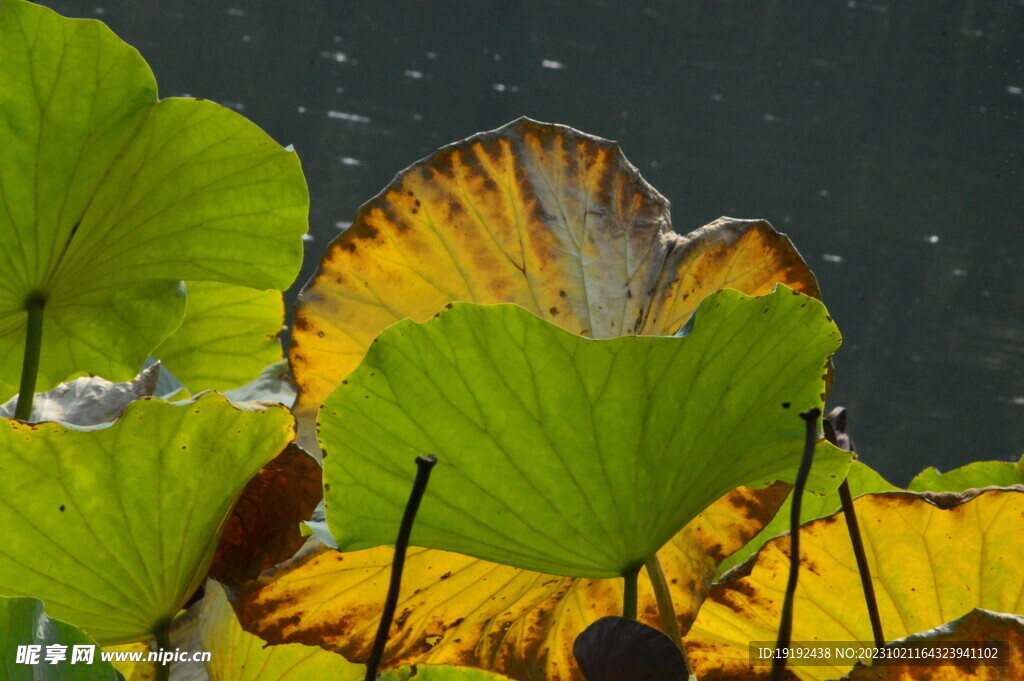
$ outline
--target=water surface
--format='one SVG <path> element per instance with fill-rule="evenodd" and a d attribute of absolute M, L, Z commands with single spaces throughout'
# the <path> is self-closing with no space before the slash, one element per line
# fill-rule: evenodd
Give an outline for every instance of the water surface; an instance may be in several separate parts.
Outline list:
<path fill-rule="evenodd" d="M 671 202 L 675 228 L 686 232 L 722 215 L 767 219 L 792 238 L 819 277 L 825 301 L 844 333 L 831 402 L 847 405 L 862 459 L 899 484 L 927 465 L 951 468 L 977 459 L 1016 459 L 1024 448 L 1024 2 L 1004 0 L 917 3 L 807 0 L 784 2 L 435 2 L 238 2 L 127 0 L 92 2 L 54 0 L 44 3 L 68 15 L 100 17 L 147 58 L 165 95 L 198 95 L 235 108 L 299 152 L 310 184 L 312 237 L 300 282 L 309 277 L 326 243 L 350 223 L 357 207 L 382 189 L 396 172 L 439 146 L 525 115 L 618 140 L 630 160 Z"/>

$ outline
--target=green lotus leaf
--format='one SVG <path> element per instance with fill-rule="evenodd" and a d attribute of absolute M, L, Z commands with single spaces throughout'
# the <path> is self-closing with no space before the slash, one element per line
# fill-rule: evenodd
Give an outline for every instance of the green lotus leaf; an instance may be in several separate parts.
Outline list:
<path fill-rule="evenodd" d="M 821 303 L 780 285 L 773 294 L 753 298 L 729 289 L 707 297 L 679 337 L 627 337 L 598 341 L 574 335 L 517 306 L 456 303 L 428 323 L 399 322 L 381 334 L 358 369 L 325 401 L 319 424 L 325 459 L 326 516 L 342 551 L 393 543 L 412 482 L 415 455 L 431 453 L 440 457 L 411 536 L 414 545 L 449 550 L 548 574 L 588 577 L 615 577 L 644 562 L 703 509 L 732 488 L 754 481 L 792 476 L 803 448 L 804 425 L 797 412 L 822 404 L 825 363 L 841 339 Z M 848 458 L 847 454 L 822 442 L 820 456 Z"/>
<path fill-rule="evenodd" d="M 294 435 L 293 418 L 284 407 L 252 412 L 239 411 L 223 397 L 209 392 L 191 403 L 176 406 L 154 399 L 136 400 L 112 426 L 85 433 L 54 423 L 30 425 L 14 421 L 0 421 L 0 524 L 4 529 L 4 541 L 0 551 L 0 595 L 42 598 L 51 615 L 83 629 L 103 645 L 147 638 L 174 615 L 203 580 L 232 505 L 250 478 L 288 444 Z"/>
<path fill-rule="evenodd" d="M 39 389 L 47 389 L 72 373 L 84 371 L 123 381 L 136 375 L 148 353 L 177 329 L 186 309 L 181 281 L 213 281 L 259 289 L 283 289 L 291 283 L 301 263 L 301 235 L 307 228 L 308 195 L 298 159 L 243 117 L 211 102 L 191 99 L 158 99 L 155 79 L 141 56 L 97 21 L 65 19 L 47 9 L 21 0 L 0 3 L 0 62 L 5 70 L 0 89 L 0 257 L 4 273 L 0 288 L 0 390 L 9 396 L 21 373 L 29 308 L 44 304 Z"/>
<path fill-rule="evenodd" d="M 236 388 L 258 377 L 264 368 L 282 360 L 282 350 L 278 336 L 284 320 L 284 305 L 281 292 L 276 290 L 260 290 L 223 283 L 198 281 L 186 283 L 187 300 L 185 316 L 180 327 L 152 353 L 193 393 L 208 389 L 222 391 Z"/>
<path fill-rule="evenodd" d="M 0 677 L 6 681 L 123 681 L 123 677 L 107 662 L 101 662 L 99 646 L 81 630 L 63 622 L 46 617 L 42 601 L 32 598 L 0 598 Z M 37 646 L 33 652 L 39 656 L 34 664 L 30 664 L 27 657 L 19 660 L 18 652 L 19 646 Z M 53 651 L 55 661 L 51 663 L 47 658 L 47 651 Z M 91 658 L 79 658 L 75 654 L 91 654 Z"/>
<path fill-rule="evenodd" d="M 1024 484 L 1024 454 L 1018 462 L 1000 461 L 985 461 L 975 462 L 944 473 L 939 472 L 935 467 L 929 467 L 913 478 L 908 487 L 911 491 L 961 492 L 967 489 L 993 486 L 1006 487 Z"/>

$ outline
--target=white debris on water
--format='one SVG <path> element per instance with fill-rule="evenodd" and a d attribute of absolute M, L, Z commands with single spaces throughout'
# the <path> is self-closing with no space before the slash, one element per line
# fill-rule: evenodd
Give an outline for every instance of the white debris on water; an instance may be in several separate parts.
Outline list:
<path fill-rule="evenodd" d="M 404 76 L 417 80 L 424 78 L 424 73 L 421 71 L 408 69 L 404 71 Z"/>
<path fill-rule="evenodd" d="M 825 261 L 833 263 L 840 263 L 844 262 L 844 258 L 840 255 L 827 253 L 823 253 L 822 257 Z"/>
<path fill-rule="evenodd" d="M 327 112 L 327 116 L 332 119 L 341 120 L 349 122 L 366 124 L 371 122 L 370 117 L 350 113 L 331 110 Z"/>
<path fill-rule="evenodd" d="M 940 238 L 938 235 L 930 235 L 925 237 L 926 242 L 931 244 L 935 244 L 939 242 Z"/>
<path fill-rule="evenodd" d="M 1019 95 L 1024 94 L 1024 88 L 1014 85 L 1008 85 L 1006 88 L 1007 93 L 1014 95 Z"/>
<path fill-rule="evenodd" d="M 544 59 L 541 63 L 541 67 L 556 70 L 560 70 L 566 68 L 565 64 L 556 60 Z"/>
<path fill-rule="evenodd" d="M 355 64 L 358 63 L 347 56 L 344 52 L 338 51 L 336 52 L 326 51 L 321 52 L 321 57 L 333 60 L 338 63 L 346 63 Z"/>
<path fill-rule="evenodd" d="M 355 158 L 347 156 L 339 158 L 339 162 L 343 165 L 350 166 L 358 166 L 363 165 L 361 161 Z"/>

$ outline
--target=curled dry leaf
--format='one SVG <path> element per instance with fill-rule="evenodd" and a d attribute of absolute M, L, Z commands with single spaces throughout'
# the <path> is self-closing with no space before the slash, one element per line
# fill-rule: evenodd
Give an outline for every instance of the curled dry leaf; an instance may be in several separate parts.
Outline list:
<path fill-rule="evenodd" d="M 35 395 L 29 422 L 34 423 L 52 421 L 81 426 L 93 426 L 113 421 L 134 400 L 153 395 L 162 366 L 158 363 L 145 369 L 134 379 L 128 382 L 116 383 L 97 377 L 81 377 L 59 385 L 49 391 Z M 14 397 L 0 408 L 0 417 L 13 419 L 18 398 Z"/>
<path fill-rule="evenodd" d="M 300 531 L 300 523 L 309 518 L 320 501 L 322 490 L 322 471 L 319 463 L 295 444 L 291 444 L 250 480 L 234 508 L 220 541 L 209 575 L 223 584 L 236 587 L 291 557 L 301 547 L 305 540 Z"/>

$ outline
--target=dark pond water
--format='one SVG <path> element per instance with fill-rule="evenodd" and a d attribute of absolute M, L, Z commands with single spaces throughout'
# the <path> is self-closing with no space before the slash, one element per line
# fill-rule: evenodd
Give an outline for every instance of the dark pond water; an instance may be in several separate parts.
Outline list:
<path fill-rule="evenodd" d="M 616 139 L 649 181 L 671 200 L 675 227 L 685 232 L 723 215 L 767 219 L 792 238 L 819 276 L 826 302 L 846 337 L 837 359 L 833 402 L 848 405 L 862 459 L 900 484 L 927 464 L 947 468 L 980 459 L 1014 459 L 1024 452 L 1024 2 L 1017 0 L 902 3 L 862 0 L 733 2 L 334 2 L 245 2 L 126 0 L 45 2 L 67 15 L 100 17 L 150 61 L 164 96 L 188 94 L 213 99 L 242 112 L 301 155 L 312 192 L 312 230 L 302 282 L 310 275 L 324 246 L 397 171 L 443 144 L 525 115 Z"/>

